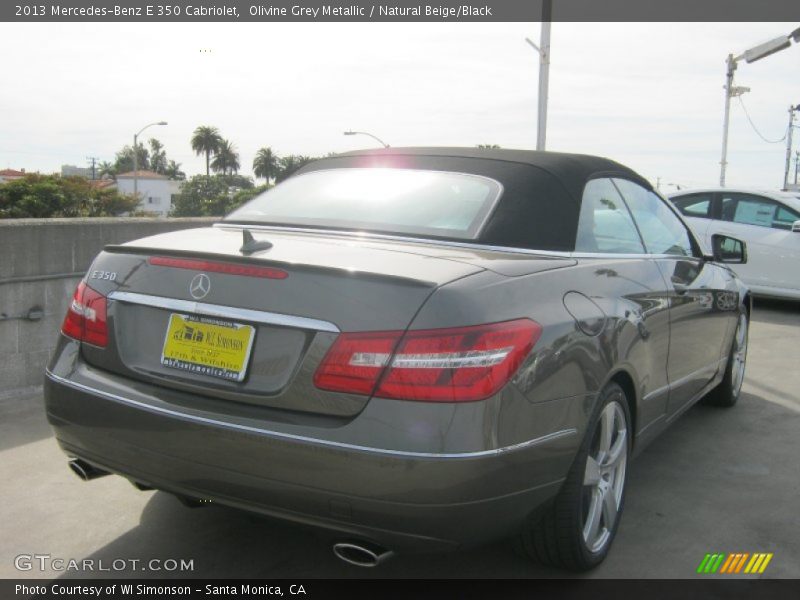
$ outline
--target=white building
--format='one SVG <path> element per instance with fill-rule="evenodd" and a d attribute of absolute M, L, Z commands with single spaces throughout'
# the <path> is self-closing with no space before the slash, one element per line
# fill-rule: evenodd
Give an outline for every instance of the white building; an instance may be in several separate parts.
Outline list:
<path fill-rule="evenodd" d="M 163 175 L 147 170 L 138 170 L 137 175 L 137 182 L 138 194 L 141 199 L 139 209 L 162 216 L 167 216 L 172 206 L 173 196 L 177 195 L 180 191 L 181 182 L 172 180 Z M 116 186 L 118 191 L 123 194 L 134 195 L 134 171 L 116 175 Z"/>

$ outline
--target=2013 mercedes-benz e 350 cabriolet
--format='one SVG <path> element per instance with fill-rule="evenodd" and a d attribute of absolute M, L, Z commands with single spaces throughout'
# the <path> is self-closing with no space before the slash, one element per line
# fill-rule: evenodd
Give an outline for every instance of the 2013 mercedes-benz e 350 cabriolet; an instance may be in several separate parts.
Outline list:
<path fill-rule="evenodd" d="M 210 227 L 163 234 L 104 248 L 76 290 L 46 375 L 47 415 L 74 470 L 85 479 L 115 472 L 141 487 L 167 491 L 186 501 L 210 501 L 338 531 L 337 556 L 358 565 L 376 565 L 397 549 L 446 549 L 512 535 L 535 560 L 575 570 L 591 568 L 607 555 L 620 521 L 629 459 L 697 400 L 730 407 L 737 401 L 744 376 L 750 306 L 749 293 L 726 264 L 746 261 L 744 243 L 716 235 L 712 255 L 704 255 L 680 216 L 638 174 L 613 161 L 589 156 L 507 150 L 416 148 L 355 152 L 315 161 Z"/>

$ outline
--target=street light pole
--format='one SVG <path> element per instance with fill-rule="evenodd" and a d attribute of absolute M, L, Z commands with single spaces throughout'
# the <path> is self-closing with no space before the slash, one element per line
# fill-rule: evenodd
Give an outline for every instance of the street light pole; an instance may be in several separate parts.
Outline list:
<path fill-rule="evenodd" d="M 158 122 L 150 123 L 137 132 L 133 137 L 133 147 L 134 169 L 134 197 L 138 199 L 138 136 L 149 127 L 158 125 L 159 126 L 167 125 L 167 121 L 160 121 Z"/>
<path fill-rule="evenodd" d="M 385 148 L 389 148 L 390 146 L 384 142 L 379 138 L 371 133 L 367 132 L 349 130 L 342 133 L 347 136 L 358 135 L 365 135 L 371 137 L 379 143 Z"/>
<path fill-rule="evenodd" d="M 724 188 L 725 184 L 727 161 L 728 134 L 729 130 L 730 108 L 731 103 L 734 73 L 737 67 L 737 63 L 734 58 L 733 54 L 729 54 L 726 62 L 727 66 L 725 90 L 725 102 L 721 158 L 720 163 L 721 167 L 720 176 L 720 186 Z"/>
<path fill-rule="evenodd" d="M 739 63 L 743 58 L 747 64 L 752 63 L 791 46 L 792 41 L 800 43 L 800 27 L 789 34 L 778 37 L 749 49 L 737 57 L 730 53 L 726 61 L 725 106 L 724 115 L 722 149 L 720 165 L 720 186 L 724 188 L 726 179 L 728 137 L 730 110 L 730 99 L 747 92 L 750 88 L 733 86 L 734 73 Z"/>
<path fill-rule="evenodd" d="M 788 190 L 789 178 L 791 163 L 792 142 L 795 112 L 800 110 L 800 103 L 796 106 L 789 106 L 789 122 L 787 134 L 787 143 L 785 165 L 783 188 L 784 191 Z"/>
<path fill-rule="evenodd" d="M 543 0 L 540 41 L 541 46 L 537 46 L 531 39 L 525 38 L 526 42 L 536 50 L 540 57 L 538 91 L 537 124 L 537 138 L 536 149 L 544 152 L 546 145 L 547 111 L 549 88 L 550 44 L 552 17 L 552 0 Z"/>

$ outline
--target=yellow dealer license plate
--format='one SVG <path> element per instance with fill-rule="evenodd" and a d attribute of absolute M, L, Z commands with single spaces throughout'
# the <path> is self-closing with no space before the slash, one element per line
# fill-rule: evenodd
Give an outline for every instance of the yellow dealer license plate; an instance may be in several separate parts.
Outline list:
<path fill-rule="evenodd" d="M 255 332 L 252 326 L 203 317 L 172 313 L 170 318 L 161 358 L 161 364 L 168 367 L 238 382 L 242 381 L 245 376 Z"/>

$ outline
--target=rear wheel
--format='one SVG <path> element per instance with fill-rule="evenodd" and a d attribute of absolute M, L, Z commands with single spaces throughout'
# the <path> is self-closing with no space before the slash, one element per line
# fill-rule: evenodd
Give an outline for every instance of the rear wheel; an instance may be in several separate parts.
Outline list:
<path fill-rule="evenodd" d="M 606 556 L 616 533 L 623 507 L 627 465 L 631 444 L 630 418 L 626 394 L 617 383 L 610 383 L 601 393 L 584 440 L 562 488 L 554 502 L 545 512 L 528 523 L 521 535 L 521 544 L 527 554 L 538 562 L 575 571 L 587 570 L 599 564 Z"/>
<path fill-rule="evenodd" d="M 737 325 L 722 382 L 703 399 L 703 403 L 710 405 L 724 407 L 731 407 L 735 405 L 740 395 L 745 373 L 749 331 L 749 317 L 743 306 L 740 310 Z"/>

